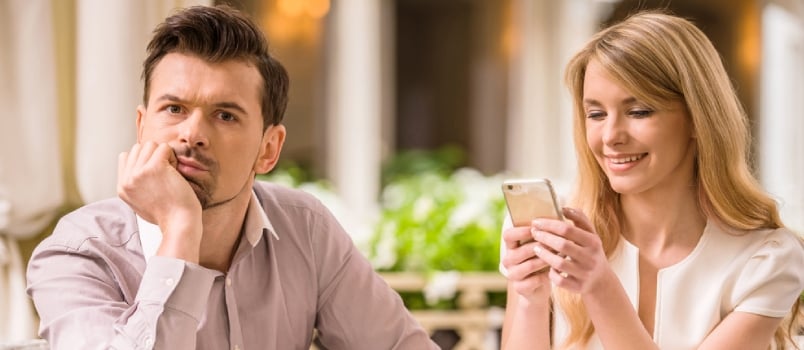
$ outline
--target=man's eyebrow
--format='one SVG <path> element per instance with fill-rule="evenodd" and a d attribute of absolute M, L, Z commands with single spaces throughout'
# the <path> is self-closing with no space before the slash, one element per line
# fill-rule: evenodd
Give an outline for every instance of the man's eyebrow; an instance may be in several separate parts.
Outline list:
<path fill-rule="evenodd" d="M 228 109 L 235 110 L 243 114 L 247 114 L 244 108 L 238 104 L 234 102 L 221 102 L 213 104 L 214 107 L 222 109 Z M 156 101 L 162 101 L 164 100 L 181 103 L 187 102 L 178 97 L 174 95 L 169 94 L 165 94 L 156 99 Z"/>
<path fill-rule="evenodd" d="M 226 109 L 230 109 L 235 110 L 242 114 L 247 114 L 247 113 L 244 108 L 243 108 L 238 104 L 234 102 L 222 102 L 213 104 L 216 108 Z"/>
<path fill-rule="evenodd" d="M 156 99 L 157 103 L 159 101 L 166 100 L 176 102 L 184 102 L 183 100 L 176 96 L 169 94 L 164 94 Z"/>

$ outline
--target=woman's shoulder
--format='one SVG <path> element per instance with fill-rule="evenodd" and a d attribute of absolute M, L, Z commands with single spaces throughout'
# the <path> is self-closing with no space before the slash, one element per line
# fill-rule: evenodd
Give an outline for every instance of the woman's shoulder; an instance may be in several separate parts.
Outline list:
<path fill-rule="evenodd" d="M 804 264 L 804 240 L 795 232 L 786 228 L 751 230 L 739 238 L 753 242 L 745 253 L 748 258 L 742 266 L 731 290 L 730 299 L 735 311 L 754 313 L 770 317 L 784 317 L 789 311 L 790 306 L 799 297 L 804 286 L 804 272 L 801 268 Z"/>
<path fill-rule="evenodd" d="M 804 237 L 792 230 L 784 227 L 778 228 L 766 228 L 747 230 L 741 230 L 726 228 L 720 224 L 710 222 L 707 227 L 707 232 L 713 242 L 715 247 L 721 247 L 732 246 L 744 251 L 761 250 L 765 247 L 783 251 L 788 251 L 791 253 L 804 256 Z"/>

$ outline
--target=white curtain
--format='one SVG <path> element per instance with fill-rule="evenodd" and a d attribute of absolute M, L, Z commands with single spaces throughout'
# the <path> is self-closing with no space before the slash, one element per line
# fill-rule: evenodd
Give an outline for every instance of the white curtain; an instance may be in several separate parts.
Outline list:
<path fill-rule="evenodd" d="M 116 158 L 119 152 L 129 148 L 135 140 L 135 109 L 141 100 L 140 66 L 147 42 L 154 27 L 177 8 L 193 5 L 209 5 L 212 0 L 162 0 L 128 1 L 78 0 L 74 9 L 76 54 L 75 80 L 66 85 L 76 88 L 76 111 L 59 110 L 56 86 L 57 79 L 54 34 L 66 30 L 72 32 L 72 28 L 54 28 L 54 0 L 0 0 L 0 105 L 4 108 L 0 121 L 0 344 L 17 342 L 36 337 L 35 315 L 25 291 L 25 265 L 20 255 L 17 240 L 36 236 L 52 221 L 65 200 L 65 188 L 59 138 L 59 118 L 76 113 L 76 168 L 77 185 L 84 202 L 115 196 Z"/>
<path fill-rule="evenodd" d="M 15 240 L 35 236 L 52 220 L 64 198 L 59 147 L 52 9 L 50 1 L 34 0 L 5 0 L 0 3 L 0 104 L 4 109 L 0 123 L 0 343 L 32 338 L 35 334 L 34 314 L 25 292 L 24 266 Z"/>

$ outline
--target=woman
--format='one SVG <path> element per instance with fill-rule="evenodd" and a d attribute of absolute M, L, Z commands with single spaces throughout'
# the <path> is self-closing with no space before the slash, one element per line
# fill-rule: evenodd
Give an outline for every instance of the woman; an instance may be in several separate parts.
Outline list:
<path fill-rule="evenodd" d="M 714 47 L 700 30 L 684 19 L 656 12 L 643 12 L 598 33 L 569 63 L 565 75 L 575 103 L 574 126 L 580 173 L 574 208 L 563 209 L 568 222 L 543 219 L 535 220 L 530 227 L 507 227 L 502 234 L 505 247 L 500 261 L 509 281 L 503 340 L 503 349 L 587 348 L 591 349 L 767 349 L 771 343 L 780 348 L 791 342 L 784 332 L 795 331 L 799 297 L 804 287 L 804 244 L 799 236 L 782 226 L 775 203 L 758 185 L 747 163 L 750 142 L 746 118 Z"/>

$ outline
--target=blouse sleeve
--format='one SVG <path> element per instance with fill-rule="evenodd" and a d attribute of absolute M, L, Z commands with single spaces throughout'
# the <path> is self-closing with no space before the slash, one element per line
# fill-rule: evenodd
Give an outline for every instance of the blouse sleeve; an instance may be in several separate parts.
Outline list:
<path fill-rule="evenodd" d="M 734 310 L 771 317 L 784 317 L 790 312 L 791 308 L 804 290 L 804 243 L 801 238 L 791 231 L 782 228 L 769 233 L 759 247 L 747 262 L 736 282 L 732 296 L 731 304 L 736 306 Z"/>

